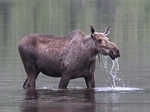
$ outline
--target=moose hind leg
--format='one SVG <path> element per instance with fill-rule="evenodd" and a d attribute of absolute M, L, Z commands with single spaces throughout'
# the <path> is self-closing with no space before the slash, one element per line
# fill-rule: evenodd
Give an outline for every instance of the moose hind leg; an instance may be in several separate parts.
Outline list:
<path fill-rule="evenodd" d="M 35 89 L 36 85 L 36 80 L 39 73 L 40 72 L 33 71 L 28 73 L 27 71 L 27 78 L 25 82 L 26 83 L 24 83 L 28 90 L 29 89 Z"/>
<path fill-rule="evenodd" d="M 30 85 L 28 81 L 28 79 L 27 77 L 23 85 L 23 88 L 26 89 L 30 88 Z"/>
<path fill-rule="evenodd" d="M 23 86 L 24 89 L 30 89 L 35 88 L 36 82 L 37 77 L 39 73 L 40 72 L 36 66 L 36 61 L 34 53 L 32 50 L 33 49 L 26 49 L 26 47 L 24 47 L 24 44 L 23 46 L 21 42 L 18 47 L 18 48 L 20 55 L 22 61 L 27 75 L 27 78 L 24 83 Z"/>
<path fill-rule="evenodd" d="M 27 77 L 23 85 L 23 88 L 26 89 L 35 89 L 36 84 L 36 80 L 39 73 L 39 71 L 33 63 L 26 62 L 25 64 L 24 62 L 24 66 L 27 76 Z"/>

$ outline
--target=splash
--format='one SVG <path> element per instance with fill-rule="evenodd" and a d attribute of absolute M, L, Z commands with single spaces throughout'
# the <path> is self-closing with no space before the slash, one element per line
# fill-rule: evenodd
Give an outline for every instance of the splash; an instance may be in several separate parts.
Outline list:
<path fill-rule="evenodd" d="M 107 78 L 107 86 L 115 88 L 118 87 L 124 87 L 125 86 L 124 81 L 120 78 L 122 74 L 121 74 L 119 66 L 119 59 L 117 58 L 114 60 L 110 60 L 109 57 L 104 56 L 102 60 L 101 61 L 101 65 L 100 65 L 103 70 L 105 70 L 108 77 Z"/>

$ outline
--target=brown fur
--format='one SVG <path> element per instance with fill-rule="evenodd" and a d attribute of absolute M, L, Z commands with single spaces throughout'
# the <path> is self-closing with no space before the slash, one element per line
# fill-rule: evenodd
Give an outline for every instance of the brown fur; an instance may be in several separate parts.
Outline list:
<path fill-rule="evenodd" d="M 61 77 L 60 83 L 59 84 L 59 88 L 66 88 L 68 84 L 70 79 L 72 79 L 80 77 L 84 77 L 87 85 L 87 87 L 95 87 L 94 75 L 96 59 L 96 54 L 100 53 L 104 55 L 108 55 L 113 59 L 120 56 L 118 48 L 114 43 L 110 42 L 109 42 L 108 38 L 104 36 L 104 33 L 98 33 L 94 32 L 93 36 L 84 34 L 81 30 L 76 30 L 72 32 L 72 33 L 65 37 L 58 37 L 50 35 L 38 34 L 30 34 L 30 35 L 23 38 L 19 43 L 18 48 L 25 70 L 27 74 L 27 78 L 23 86 L 25 88 L 31 88 L 29 89 L 35 88 L 36 84 L 36 79 L 39 73 L 41 72 L 46 75 L 54 77 Z M 103 43 L 99 43 L 99 39 L 103 39 Z"/>

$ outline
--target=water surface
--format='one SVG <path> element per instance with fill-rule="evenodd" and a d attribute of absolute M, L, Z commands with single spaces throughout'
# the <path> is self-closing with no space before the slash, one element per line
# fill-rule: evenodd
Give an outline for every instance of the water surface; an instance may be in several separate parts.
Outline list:
<path fill-rule="evenodd" d="M 0 108 L 2 112 L 62 112 L 128 112 L 150 112 L 150 83 L 149 79 L 150 69 L 150 59 L 149 61 L 150 54 L 149 50 L 150 46 L 150 13 L 149 15 L 150 7 L 149 8 L 150 0 L 106 0 L 61 0 L 46 0 L 42 1 L 34 0 L 1 0 L 0 3 L 0 72 Z M 106 26 L 112 25 L 113 27 L 109 36 L 110 40 L 118 45 L 122 56 L 119 59 L 119 70 L 117 73 L 117 77 L 122 82 L 112 87 L 112 80 L 110 76 L 102 65 L 104 63 L 98 63 L 95 74 L 96 84 L 96 89 L 87 89 L 83 78 L 70 81 L 68 90 L 61 90 L 57 89 L 60 78 L 52 78 L 40 74 L 37 80 L 37 90 L 31 91 L 23 90 L 22 85 L 26 77 L 24 69 L 17 50 L 18 42 L 25 36 L 32 33 L 38 33 L 51 34 L 59 36 L 64 36 L 76 29 L 82 29 L 86 34 L 90 33 L 89 25 L 93 25 L 98 31 L 102 31 Z M 112 62 L 108 57 L 108 68 L 112 66 Z M 103 62 L 105 58 L 101 57 L 101 62 Z"/>

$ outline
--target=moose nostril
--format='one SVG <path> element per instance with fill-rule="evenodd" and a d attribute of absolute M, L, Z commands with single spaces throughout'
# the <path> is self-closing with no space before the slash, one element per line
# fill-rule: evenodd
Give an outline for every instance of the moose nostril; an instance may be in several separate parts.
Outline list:
<path fill-rule="evenodd" d="M 115 50 L 116 51 L 110 50 L 111 55 L 115 56 L 116 57 L 120 57 L 120 53 L 118 49 L 117 51 Z"/>
<path fill-rule="evenodd" d="M 115 55 L 117 56 L 115 57 L 120 57 L 120 52 L 118 50 Z"/>
<path fill-rule="evenodd" d="M 118 57 L 120 57 L 120 52 L 118 50 Z"/>
<path fill-rule="evenodd" d="M 109 51 L 111 52 L 109 53 L 114 54 L 112 50 Z"/>

